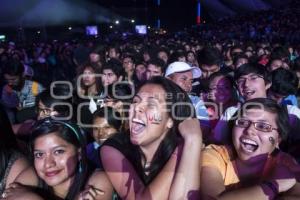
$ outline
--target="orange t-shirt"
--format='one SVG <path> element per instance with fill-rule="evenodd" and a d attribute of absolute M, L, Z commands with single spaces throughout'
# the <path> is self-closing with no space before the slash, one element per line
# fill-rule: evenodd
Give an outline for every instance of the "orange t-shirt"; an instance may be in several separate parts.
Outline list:
<path fill-rule="evenodd" d="M 216 145 L 208 145 L 202 152 L 202 167 L 208 166 L 216 168 L 221 174 L 223 178 L 224 182 L 224 186 L 237 185 L 240 181 L 240 180 L 234 168 L 233 163 L 232 155 L 230 153 L 229 148 L 226 148 L 226 146 Z M 300 178 L 300 165 L 289 155 L 283 152 L 279 151 L 276 155 L 270 157 L 265 168 L 265 173 L 263 173 L 263 177 L 267 177 L 272 170 L 272 169 L 276 164 L 280 164 L 286 166 L 295 176 L 298 182 Z"/>
<path fill-rule="evenodd" d="M 224 185 L 227 186 L 229 185 L 238 183 L 240 181 L 236 173 L 228 151 L 226 147 L 225 146 L 213 145 L 208 145 L 202 152 L 202 167 L 206 166 L 213 167 L 217 168 L 217 169 L 222 175 L 224 181 Z"/>

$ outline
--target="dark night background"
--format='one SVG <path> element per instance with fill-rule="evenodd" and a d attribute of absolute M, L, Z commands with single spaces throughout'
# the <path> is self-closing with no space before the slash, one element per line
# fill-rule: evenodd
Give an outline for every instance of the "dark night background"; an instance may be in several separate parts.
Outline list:
<path fill-rule="evenodd" d="M 85 25 L 97 25 L 100 29 L 100 34 L 117 30 L 127 30 L 134 31 L 134 25 L 137 24 L 146 24 L 153 28 L 157 27 L 157 19 L 160 18 L 160 27 L 169 31 L 176 31 L 196 25 L 197 3 L 198 0 L 160 0 L 160 7 L 157 6 L 157 0 L 0 0 L 0 34 L 13 35 L 26 35 L 27 38 L 38 32 L 50 34 L 58 32 L 65 32 L 68 34 L 71 32 L 84 32 Z M 265 10 L 274 8 L 279 9 L 292 0 L 201 0 L 201 21 L 209 23 L 220 18 L 228 16 L 233 16 L 240 13 L 245 14 L 259 10 Z M 136 20 L 134 24 L 130 23 L 131 19 Z M 114 24 L 116 20 L 120 21 L 119 25 Z M 69 26 L 72 26 L 72 31 L 67 30 Z M 113 26 L 112 30 L 109 26 Z"/>
<path fill-rule="evenodd" d="M 130 18 L 134 17 L 138 22 L 152 25 L 156 25 L 156 21 L 159 16 L 161 23 L 161 27 L 166 27 L 169 29 L 179 29 L 183 27 L 188 27 L 196 23 L 196 8 L 197 0 L 161 0 L 159 9 L 157 6 L 157 0 L 91 0 L 91 1 L 106 7 L 117 13 L 121 14 L 123 16 Z"/>

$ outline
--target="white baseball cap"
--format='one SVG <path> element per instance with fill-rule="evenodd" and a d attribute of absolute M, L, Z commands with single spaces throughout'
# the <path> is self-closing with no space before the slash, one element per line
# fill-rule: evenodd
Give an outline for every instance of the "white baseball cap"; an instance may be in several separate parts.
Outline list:
<path fill-rule="evenodd" d="M 200 69 L 200 68 L 191 66 L 187 63 L 185 62 L 178 61 L 171 63 L 167 68 L 165 73 L 165 77 L 167 77 L 171 75 L 171 74 L 183 72 L 187 71 L 192 70 L 193 78 L 198 78 L 200 77 L 202 73 Z"/>

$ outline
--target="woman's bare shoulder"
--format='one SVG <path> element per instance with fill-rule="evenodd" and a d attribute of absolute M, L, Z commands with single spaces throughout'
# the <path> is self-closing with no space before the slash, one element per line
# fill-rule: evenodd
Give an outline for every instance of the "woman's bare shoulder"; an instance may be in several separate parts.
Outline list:
<path fill-rule="evenodd" d="M 9 174 L 8 180 L 10 183 L 13 182 L 17 182 L 21 183 L 25 185 L 29 185 L 36 186 L 38 183 L 38 179 L 36 174 L 33 168 L 30 163 L 24 156 L 20 156 L 20 157 L 16 159 L 12 166 L 11 170 Z"/>

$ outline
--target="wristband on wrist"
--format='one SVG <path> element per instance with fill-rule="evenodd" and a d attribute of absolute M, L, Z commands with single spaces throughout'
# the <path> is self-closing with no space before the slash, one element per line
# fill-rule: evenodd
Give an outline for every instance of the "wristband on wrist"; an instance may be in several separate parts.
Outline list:
<path fill-rule="evenodd" d="M 279 194 L 279 190 L 278 185 L 274 180 L 272 181 L 263 181 L 260 185 L 264 193 L 264 194 L 268 196 L 269 200 L 271 200 L 275 199 L 275 197 Z"/>

